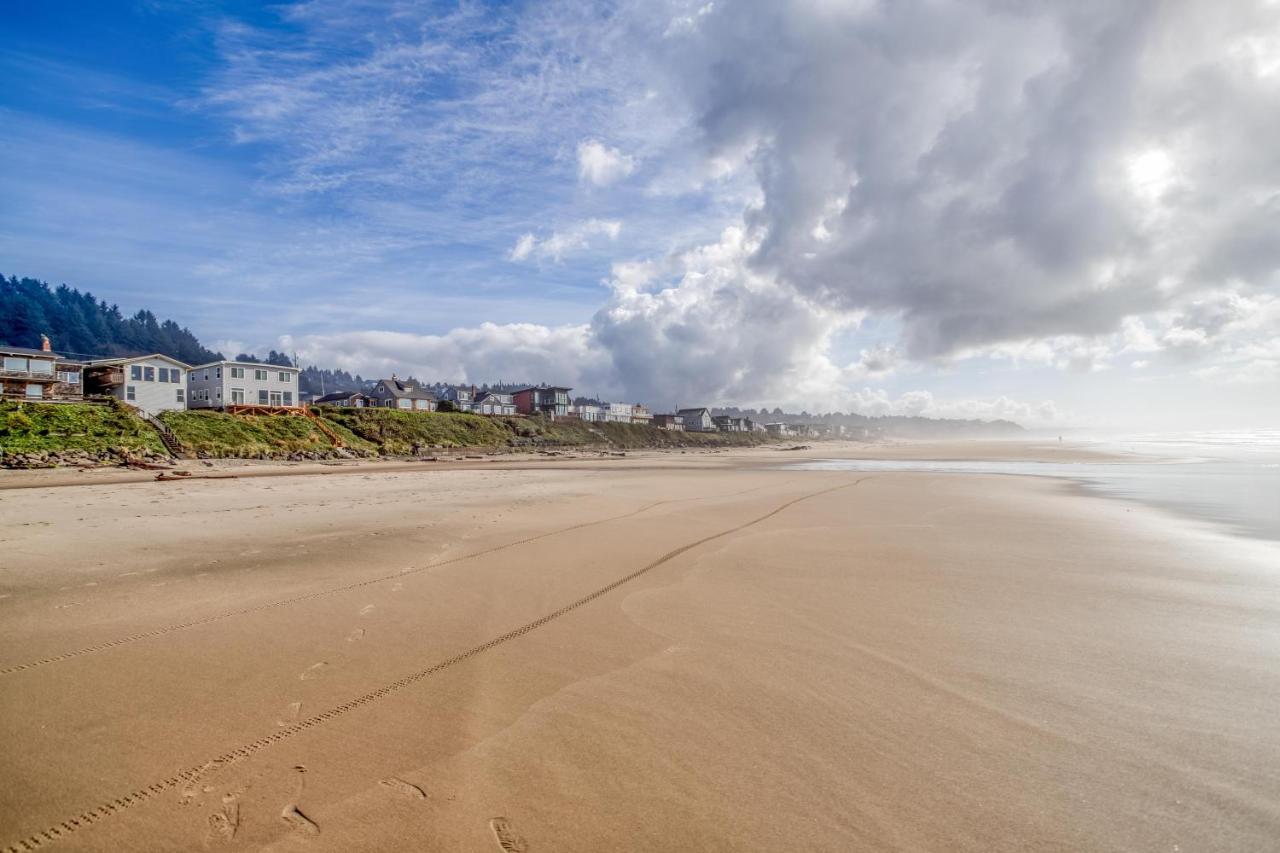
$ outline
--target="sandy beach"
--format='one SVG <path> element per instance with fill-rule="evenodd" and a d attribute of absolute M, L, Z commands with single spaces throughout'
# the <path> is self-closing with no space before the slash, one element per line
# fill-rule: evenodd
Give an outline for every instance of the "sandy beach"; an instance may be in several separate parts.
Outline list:
<path fill-rule="evenodd" d="M 825 457 L 1087 461 L 1104 455 L 1067 444 L 975 442 L 762 450 L 318 465 L 198 466 L 193 473 L 237 476 L 156 483 L 153 471 L 0 471 L 0 849 L 363 851 L 1263 851 L 1280 839 L 1280 576 L 1266 551 L 1187 527 L 1140 505 L 1088 496 L 1061 480 L 1040 477 L 798 471 L 787 463 Z"/>

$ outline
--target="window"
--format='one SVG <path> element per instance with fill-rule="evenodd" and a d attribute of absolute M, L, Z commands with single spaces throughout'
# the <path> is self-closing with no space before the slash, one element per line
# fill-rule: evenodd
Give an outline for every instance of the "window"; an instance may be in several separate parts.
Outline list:
<path fill-rule="evenodd" d="M 163 367 L 158 369 L 158 381 L 162 383 L 168 383 L 169 379 L 169 372 L 168 368 Z"/>
<path fill-rule="evenodd" d="M 175 390 L 175 401 L 179 403 L 185 403 L 184 394 L 184 390 L 180 388 Z"/>
<path fill-rule="evenodd" d="M 128 385 L 126 388 L 126 400 L 132 401 L 136 400 L 136 386 L 132 385 Z"/>
<path fill-rule="evenodd" d="M 43 395 L 42 385 L 35 383 L 30 383 L 25 386 L 25 396 L 30 397 L 41 398 Z"/>
<path fill-rule="evenodd" d="M 268 394 L 267 390 L 263 389 L 258 391 L 258 405 L 267 405 L 269 401 Z"/>
<path fill-rule="evenodd" d="M 217 367 L 219 368 L 215 368 L 215 378 L 221 379 L 222 375 L 222 371 L 221 367 Z"/>
<path fill-rule="evenodd" d="M 25 358 L 6 356 L 4 359 L 4 370 L 9 371 L 14 371 L 27 372 L 28 368 L 28 362 Z"/>
<path fill-rule="evenodd" d="M 245 369 L 242 367 L 230 367 L 230 378 L 235 378 L 242 379 L 245 375 Z"/>
<path fill-rule="evenodd" d="M 59 381 L 68 384 L 79 384 L 81 376 L 79 372 L 75 371 L 59 371 L 57 375 Z"/>
<path fill-rule="evenodd" d="M 132 365 L 130 369 L 130 379 L 134 381 L 142 381 L 142 365 Z"/>
<path fill-rule="evenodd" d="M 283 383 L 288 383 L 290 380 L 290 373 L 282 371 L 278 373 L 278 380 Z"/>
<path fill-rule="evenodd" d="M 54 372 L 54 362 L 49 360 L 39 359 L 30 359 L 30 365 L 29 369 L 32 374 L 43 374 L 52 376 Z"/>
<path fill-rule="evenodd" d="M 172 369 L 170 374 L 172 383 L 179 384 L 182 382 L 182 370 L 175 368 Z"/>
<path fill-rule="evenodd" d="M 222 391 L 221 387 L 219 387 L 215 389 L 215 394 L 216 398 L 220 400 Z"/>
<path fill-rule="evenodd" d="M 283 391 L 283 405 L 288 406 L 292 406 L 293 402 L 292 401 L 293 395 L 291 391 Z"/>
<path fill-rule="evenodd" d="M 210 377 L 210 372 L 206 369 L 204 372 L 204 381 L 209 381 Z"/>
<path fill-rule="evenodd" d="M 245 403 L 245 392 L 243 388 L 230 388 L 230 401 L 233 405 Z"/>
<path fill-rule="evenodd" d="M 144 380 L 150 382 L 155 380 L 155 368 L 152 366 L 144 366 Z"/>
<path fill-rule="evenodd" d="M 268 372 L 264 369 L 255 369 L 254 374 L 255 381 L 256 380 L 264 381 L 268 379 Z"/>
<path fill-rule="evenodd" d="M 282 406 L 282 393 L 278 391 L 272 391 L 269 393 L 270 405 L 275 406 Z"/>

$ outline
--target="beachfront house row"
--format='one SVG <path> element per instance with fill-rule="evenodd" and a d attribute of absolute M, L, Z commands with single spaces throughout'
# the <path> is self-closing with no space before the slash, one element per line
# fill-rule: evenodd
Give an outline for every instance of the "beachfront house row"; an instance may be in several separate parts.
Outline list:
<path fill-rule="evenodd" d="M 512 394 L 490 391 L 484 391 L 475 396 L 474 411 L 479 414 L 488 415 L 515 415 L 517 411 Z"/>
<path fill-rule="evenodd" d="M 190 365 L 163 354 L 155 353 L 149 355 L 91 360 L 83 368 L 85 393 L 91 396 L 110 396 L 151 415 L 164 411 L 185 410 L 188 406 L 188 373 L 191 369 Z"/>
<path fill-rule="evenodd" d="M 660 414 L 652 416 L 652 422 L 653 426 L 673 431 L 685 431 L 684 422 L 682 416 L 675 414 Z"/>
<path fill-rule="evenodd" d="M 78 363 L 64 358 L 53 352 L 48 337 L 42 336 L 42 348 L 38 349 L 0 345 L 0 394 L 3 398 L 47 402 L 73 402 L 83 400 L 82 379 L 82 366 Z"/>
<path fill-rule="evenodd" d="M 512 395 L 518 413 L 527 415 L 540 414 L 552 417 L 567 417 L 569 409 L 569 393 L 572 388 L 557 386 L 537 386 L 519 390 Z"/>
<path fill-rule="evenodd" d="M 676 413 L 682 418 L 685 431 L 708 432 L 715 432 L 716 428 L 709 409 L 702 407 L 681 409 Z"/>
<path fill-rule="evenodd" d="M 231 407 L 264 407 L 276 409 L 299 408 L 298 389 L 298 378 L 300 371 L 294 367 L 258 363 L 223 360 L 197 366 L 188 371 L 188 409 L 223 409 Z"/>
<path fill-rule="evenodd" d="M 313 405 L 329 405 L 341 407 L 353 407 L 362 408 L 377 405 L 365 393 L 357 391 L 337 391 L 318 397 L 313 401 Z"/>
<path fill-rule="evenodd" d="M 383 379 L 378 381 L 368 395 L 372 405 L 415 411 L 435 411 L 437 404 L 437 397 L 417 384 L 399 379 L 394 376 L 389 379 Z"/>

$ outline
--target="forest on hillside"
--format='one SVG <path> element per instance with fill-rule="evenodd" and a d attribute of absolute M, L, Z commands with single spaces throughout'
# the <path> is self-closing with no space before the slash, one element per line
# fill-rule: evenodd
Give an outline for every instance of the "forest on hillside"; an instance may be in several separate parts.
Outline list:
<path fill-rule="evenodd" d="M 42 334 L 48 336 L 55 352 L 74 358 L 107 357 L 153 353 L 161 353 L 193 365 L 221 359 L 222 355 L 203 346 L 191 331 L 170 320 L 160 321 L 149 311 L 143 310 L 126 317 L 117 306 L 63 284 L 54 288 L 45 282 L 29 278 L 5 277 L 0 274 L 0 343 L 31 348 L 40 348 Z"/>

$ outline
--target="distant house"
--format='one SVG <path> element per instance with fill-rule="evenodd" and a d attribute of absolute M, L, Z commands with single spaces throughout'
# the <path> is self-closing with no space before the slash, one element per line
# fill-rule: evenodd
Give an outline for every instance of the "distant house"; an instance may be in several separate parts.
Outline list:
<path fill-rule="evenodd" d="M 680 410 L 676 413 L 682 418 L 685 431 L 710 432 L 717 431 L 709 409 L 705 408 L 689 408 Z"/>
<path fill-rule="evenodd" d="M 329 405 L 343 407 L 355 407 L 362 408 L 377 404 L 371 401 L 369 396 L 360 391 L 339 391 L 320 396 L 313 401 L 313 405 Z"/>
<path fill-rule="evenodd" d="M 786 423 L 777 422 L 765 424 L 765 429 L 771 436 L 782 437 L 790 436 L 794 434 L 792 427 Z"/>
<path fill-rule="evenodd" d="M 603 406 L 604 412 L 605 420 L 610 422 L 631 423 L 633 414 L 633 405 L 626 403 L 608 403 Z"/>
<path fill-rule="evenodd" d="M 516 410 L 513 395 L 505 393 L 489 391 L 479 392 L 475 399 L 475 411 L 480 414 L 489 415 L 516 415 Z"/>
<path fill-rule="evenodd" d="M 91 396 L 110 396 L 150 414 L 187 408 L 188 374 L 191 366 L 165 355 L 156 353 L 142 356 L 94 360 L 85 364 L 84 371 L 85 392 Z"/>
<path fill-rule="evenodd" d="M 301 407 L 297 392 L 299 368 L 250 362 L 224 360 L 196 366 L 188 372 L 188 409 L 262 408 L 267 409 L 293 409 Z"/>
<path fill-rule="evenodd" d="M 569 417 L 574 417 L 587 422 L 602 422 L 606 420 L 606 411 L 604 406 L 591 403 L 580 403 L 572 405 L 569 412 Z"/>
<path fill-rule="evenodd" d="M 739 417 L 727 416 L 714 416 L 712 419 L 716 429 L 721 432 L 744 432 L 748 431 L 744 423 L 744 419 Z"/>
<path fill-rule="evenodd" d="M 475 386 L 449 386 L 443 394 L 443 399 L 450 401 L 459 412 L 470 412 L 474 410 L 477 396 Z"/>
<path fill-rule="evenodd" d="M 437 397 L 416 384 L 393 377 L 389 379 L 379 380 L 368 394 L 369 405 L 417 411 L 435 411 L 437 403 Z"/>
<path fill-rule="evenodd" d="M 526 388 L 518 391 L 512 396 L 518 413 L 527 415 L 540 414 L 552 417 L 564 417 L 568 415 L 569 407 L 569 392 L 572 388 L 556 386 L 540 386 Z"/>
<path fill-rule="evenodd" d="M 675 414 L 660 414 L 652 416 L 652 422 L 654 426 L 673 431 L 685 431 L 684 422 L 682 416 Z"/>
<path fill-rule="evenodd" d="M 632 423 L 647 424 L 652 423 L 653 417 L 652 413 L 644 406 L 640 404 L 633 405 L 632 418 Z"/>
<path fill-rule="evenodd" d="M 0 345 L 0 394 L 3 398 L 47 402 L 74 402 L 83 400 L 82 367 L 80 363 L 64 358 L 52 351 L 48 338 L 42 335 L 42 349 L 33 349 Z"/>

